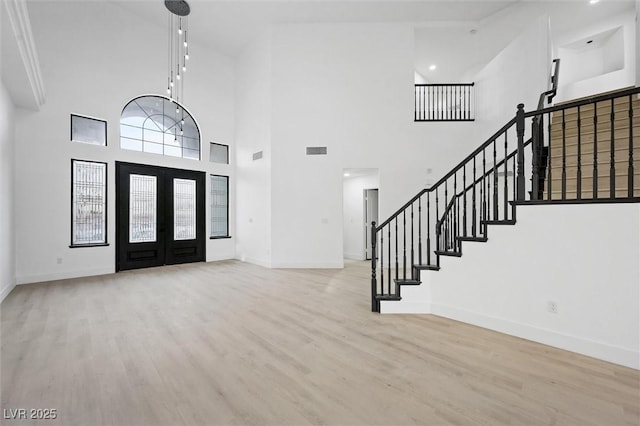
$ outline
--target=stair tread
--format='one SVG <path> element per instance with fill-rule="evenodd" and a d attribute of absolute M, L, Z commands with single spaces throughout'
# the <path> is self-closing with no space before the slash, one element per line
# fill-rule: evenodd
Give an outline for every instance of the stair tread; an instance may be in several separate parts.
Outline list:
<path fill-rule="evenodd" d="M 462 256 L 462 252 L 452 251 L 435 251 L 436 255 L 447 256 L 460 257 Z"/>
<path fill-rule="evenodd" d="M 394 282 L 399 285 L 420 285 L 421 283 L 421 281 L 413 279 L 394 279 Z"/>
<path fill-rule="evenodd" d="M 437 271 L 441 268 L 440 267 L 436 265 L 424 264 L 415 264 L 412 266 L 416 269 L 423 270 L 432 270 Z"/>
<path fill-rule="evenodd" d="M 472 237 L 468 236 L 466 237 L 462 236 L 464 237 L 456 237 L 456 239 L 460 241 L 473 242 L 487 242 L 489 238 L 485 237 Z"/>
<path fill-rule="evenodd" d="M 481 221 L 480 223 L 484 225 L 513 225 L 517 222 L 516 221 L 512 219 L 510 220 L 491 220 Z"/>
<path fill-rule="evenodd" d="M 401 300 L 401 297 L 397 295 L 376 295 L 375 298 L 380 301 L 390 300 L 397 301 Z"/>

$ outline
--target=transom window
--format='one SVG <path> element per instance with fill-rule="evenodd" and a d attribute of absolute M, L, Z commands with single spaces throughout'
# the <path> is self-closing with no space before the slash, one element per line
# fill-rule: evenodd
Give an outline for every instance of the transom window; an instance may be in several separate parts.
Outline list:
<path fill-rule="evenodd" d="M 200 160 L 200 133 L 198 127 L 193 118 L 183 106 L 174 101 L 164 97 L 154 95 L 138 97 L 127 104 L 122 112 L 120 122 L 120 145 L 123 149 Z"/>

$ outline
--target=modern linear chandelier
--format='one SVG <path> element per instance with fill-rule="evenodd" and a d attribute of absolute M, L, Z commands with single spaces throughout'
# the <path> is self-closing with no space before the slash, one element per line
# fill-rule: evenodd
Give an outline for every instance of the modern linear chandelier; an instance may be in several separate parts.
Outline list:
<path fill-rule="evenodd" d="M 167 93 L 170 99 L 180 103 L 184 95 L 184 79 L 187 68 L 187 63 L 189 59 L 188 30 L 188 16 L 190 13 L 190 7 L 186 0 L 165 0 L 164 3 L 169 12 L 168 63 L 168 72 Z"/>

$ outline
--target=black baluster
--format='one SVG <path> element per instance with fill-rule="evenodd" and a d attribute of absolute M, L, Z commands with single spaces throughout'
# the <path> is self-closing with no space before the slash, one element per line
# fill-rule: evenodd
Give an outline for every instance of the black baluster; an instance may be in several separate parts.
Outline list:
<path fill-rule="evenodd" d="M 498 194 L 498 168 L 497 164 L 496 139 L 493 139 L 493 165 L 494 163 L 493 170 L 493 196 L 494 220 L 499 220 Z"/>
<path fill-rule="evenodd" d="M 633 143 L 633 106 L 632 97 L 630 94 L 629 99 L 629 110 L 628 114 L 629 120 L 629 153 L 628 176 L 628 198 L 634 197 L 634 165 L 633 152 L 634 148 Z"/>
<path fill-rule="evenodd" d="M 387 281 L 389 289 L 388 293 L 390 294 L 391 278 L 391 223 L 387 224 L 388 240 L 388 254 L 389 264 L 387 269 L 388 273 L 388 279 Z"/>
<path fill-rule="evenodd" d="M 561 199 L 564 200 L 566 199 L 566 130 L 565 111 L 563 108 L 562 113 L 562 121 L 561 125 L 562 133 L 562 164 L 561 185 Z"/>
<path fill-rule="evenodd" d="M 513 162 L 512 166 L 513 174 L 512 180 L 513 190 L 513 199 L 516 200 L 516 195 L 517 190 L 516 185 L 517 187 L 516 176 L 516 156 L 513 156 Z M 512 219 L 515 219 L 515 209 L 516 209 L 515 205 L 512 205 Z"/>
<path fill-rule="evenodd" d="M 414 205 L 412 202 L 411 207 L 411 242 L 410 265 L 412 273 L 411 276 L 413 279 L 413 266 L 415 262 L 414 259 L 415 259 L 414 254 Z"/>
<path fill-rule="evenodd" d="M 456 201 L 458 197 L 457 190 L 457 170 L 454 174 L 454 185 L 452 201 L 453 201 L 452 210 L 452 215 L 453 229 L 452 233 L 453 235 L 452 242 L 454 247 L 454 251 L 457 251 L 457 242 L 456 238 L 458 234 L 457 232 L 458 228 L 458 214 L 456 206 Z"/>
<path fill-rule="evenodd" d="M 504 197 L 503 201 L 504 207 L 504 219 L 508 221 L 508 157 L 508 144 L 507 133 L 505 130 L 504 149 Z"/>
<path fill-rule="evenodd" d="M 440 239 L 439 206 L 439 201 L 438 188 L 437 186 L 435 190 L 436 204 L 436 214 L 435 218 L 436 220 L 435 224 L 436 238 L 436 251 L 440 251 L 441 249 L 440 243 Z M 439 256 L 436 256 L 437 262 L 438 267 L 440 263 L 439 260 Z"/>
<path fill-rule="evenodd" d="M 581 198 L 581 190 L 582 192 L 581 185 L 582 178 L 581 161 L 581 153 L 582 155 L 581 147 L 581 110 L 579 105 L 577 108 L 577 144 L 578 142 L 577 151 L 577 176 L 576 197 L 579 201 Z"/>
<path fill-rule="evenodd" d="M 463 236 L 467 238 L 467 201 L 466 194 L 467 190 L 466 179 L 466 162 L 463 166 Z"/>
<path fill-rule="evenodd" d="M 551 135 L 551 116 L 548 112 L 547 117 L 548 125 L 547 123 L 548 146 L 548 168 L 547 166 L 548 173 L 548 177 L 547 182 L 548 192 L 547 196 L 548 200 L 552 200 L 552 156 Z M 544 129 L 544 114 L 541 117 L 542 123 L 540 127 Z"/>
<path fill-rule="evenodd" d="M 594 103 L 594 114 L 593 118 L 594 126 L 594 139 L 593 143 L 594 155 L 593 181 L 593 198 L 596 199 L 598 198 L 598 169 L 597 136 L 597 103 Z"/>
<path fill-rule="evenodd" d="M 616 196 L 615 189 L 616 185 L 615 180 L 615 123 L 615 113 L 614 100 L 612 97 L 611 102 L 610 125 L 611 129 L 610 130 L 610 198 L 615 198 Z"/>
<path fill-rule="evenodd" d="M 399 279 L 399 269 L 398 248 L 398 218 L 396 215 L 395 220 L 395 276 L 396 280 Z"/>
<path fill-rule="evenodd" d="M 384 233 L 382 229 L 381 228 L 380 237 L 381 241 L 380 242 L 380 267 L 381 287 L 382 291 L 384 292 Z"/>
<path fill-rule="evenodd" d="M 407 209 L 403 210 L 403 280 L 406 280 L 406 210 Z"/>
<path fill-rule="evenodd" d="M 430 265 L 431 263 L 431 251 L 430 246 L 431 248 L 430 229 L 430 192 L 427 192 L 427 264 Z"/>
<path fill-rule="evenodd" d="M 476 179 L 476 157 L 474 154 L 473 161 L 473 178 L 472 183 L 473 187 L 472 198 L 472 236 L 477 238 L 477 227 L 476 220 L 477 216 L 476 201 L 476 194 L 477 190 Z"/>
<path fill-rule="evenodd" d="M 482 235 L 486 237 L 486 232 L 487 228 L 486 225 L 487 213 L 486 208 L 487 210 L 487 205 L 486 200 L 487 196 L 485 183 L 486 177 L 486 159 L 485 148 L 482 152 L 483 156 L 482 161 L 483 171 L 481 189 L 481 195 L 480 193 L 482 203 L 481 210 L 481 223 Z"/>
<path fill-rule="evenodd" d="M 414 108 L 413 117 L 414 121 L 417 121 L 419 116 L 418 112 L 420 109 L 420 86 L 413 86 L 413 94 Z"/>
<path fill-rule="evenodd" d="M 418 263 L 422 265 L 422 233 L 421 228 L 422 230 L 421 224 L 422 220 L 421 205 L 421 197 L 422 199 L 421 195 L 418 199 L 418 208 L 419 212 L 418 217 L 419 217 L 418 222 Z"/>

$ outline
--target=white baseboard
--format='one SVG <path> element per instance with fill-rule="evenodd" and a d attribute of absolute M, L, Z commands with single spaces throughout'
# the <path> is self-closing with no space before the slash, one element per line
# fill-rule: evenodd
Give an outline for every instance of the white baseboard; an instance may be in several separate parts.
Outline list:
<path fill-rule="evenodd" d="M 338 262 L 272 262 L 271 267 L 275 269 L 275 268 L 279 268 L 286 269 L 284 268 L 295 269 L 340 269 L 344 268 L 344 261 Z"/>
<path fill-rule="evenodd" d="M 361 260 L 359 261 L 365 260 L 365 258 L 363 254 L 347 253 L 345 252 L 343 255 L 344 258 L 352 260 Z"/>
<path fill-rule="evenodd" d="M 409 301 L 401 300 L 399 301 L 381 301 L 380 306 L 380 314 L 431 314 L 431 303 L 427 301 Z"/>
<path fill-rule="evenodd" d="M 115 267 L 111 267 L 109 268 L 104 268 L 80 270 L 59 272 L 47 274 L 28 275 L 16 276 L 16 284 L 20 285 L 53 281 L 65 279 L 111 274 L 115 273 Z"/>
<path fill-rule="evenodd" d="M 562 333 L 557 331 L 515 322 L 505 319 L 499 318 L 446 305 L 431 303 L 432 314 L 456 320 L 540 343 L 621 365 L 640 370 L 640 351 L 627 349 L 577 336 Z"/>
<path fill-rule="evenodd" d="M 15 283 L 11 283 L 5 287 L 0 291 L 0 303 L 4 300 L 7 295 L 14 289 L 16 285 Z"/>
<path fill-rule="evenodd" d="M 248 257 L 242 258 L 236 255 L 235 259 L 240 261 L 249 263 L 253 264 L 267 268 L 271 268 L 271 266 L 270 262 L 266 259 L 261 259 Z"/>

